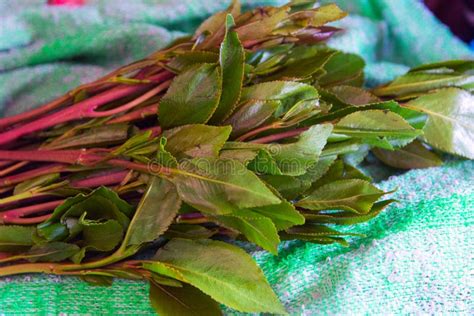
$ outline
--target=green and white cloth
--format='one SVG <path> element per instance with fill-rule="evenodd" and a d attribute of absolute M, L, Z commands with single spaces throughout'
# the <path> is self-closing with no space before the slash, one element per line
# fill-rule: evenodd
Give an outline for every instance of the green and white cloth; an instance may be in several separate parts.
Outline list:
<path fill-rule="evenodd" d="M 439 168 L 412 171 L 400 176 L 394 176 L 379 184 L 384 189 L 400 189 L 392 196 L 401 202 L 391 206 L 375 219 L 351 229 L 363 233 L 368 237 L 353 239 L 349 248 L 334 245 L 324 246 L 300 242 L 291 242 L 282 246 L 278 258 L 262 251 L 252 253 L 291 315 L 358 314 L 474 314 L 472 266 L 474 209 L 474 163 L 470 161 L 452 161 Z M 175 38 L 190 32 L 208 15 L 227 6 L 230 1 L 218 0 L 115 0 L 89 0 L 86 6 L 74 8 L 46 6 L 44 0 L 0 0 L 0 115 L 11 115 L 37 106 L 82 83 L 90 81 L 118 66 L 143 57 L 167 44 Z M 348 30 L 330 42 L 333 47 L 362 55 L 367 63 L 366 77 L 369 85 L 385 82 L 402 73 L 412 66 L 427 62 L 458 58 L 473 58 L 472 51 L 458 40 L 425 9 L 422 3 L 414 0 L 341 0 L 336 2 L 355 14 L 339 23 Z M 142 282 L 116 280 L 112 287 L 93 287 L 73 277 L 27 275 L 0 279 L 0 314 L 118 314 L 141 315 L 154 314 L 148 299 L 148 286 Z M 276 0 L 244 0 L 245 7 L 284 3 Z"/>

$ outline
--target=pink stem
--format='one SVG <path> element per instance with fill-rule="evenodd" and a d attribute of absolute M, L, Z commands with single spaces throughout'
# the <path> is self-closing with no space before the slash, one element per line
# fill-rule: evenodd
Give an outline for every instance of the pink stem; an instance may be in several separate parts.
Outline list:
<path fill-rule="evenodd" d="M 157 113 L 158 106 L 157 104 L 153 104 L 151 105 L 137 110 L 107 121 L 106 124 L 113 124 L 118 123 L 129 122 L 145 118 L 145 117 L 158 114 Z"/>
<path fill-rule="evenodd" d="M 153 166 L 142 164 L 124 160 L 118 159 L 112 159 L 105 162 L 109 164 L 110 165 L 138 171 L 150 174 L 169 174 L 171 173 L 169 169 L 165 167 L 159 165 Z"/>
<path fill-rule="evenodd" d="M 241 142 L 258 134 L 265 131 L 272 129 L 275 129 L 281 126 L 277 123 L 273 123 L 275 124 L 266 125 L 250 131 L 237 138 L 236 140 Z"/>
<path fill-rule="evenodd" d="M 178 216 L 176 220 L 177 223 L 196 224 L 199 224 L 211 222 L 211 220 L 207 217 L 199 213 L 192 213 L 190 214 L 183 214 Z"/>
<path fill-rule="evenodd" d="M 20 122 L 28 120 L 41 115 L 50 111 L 56 108 L 68 100 L 69 100 L 70 96 L 69 95 L 65 95 L 41 107 L 16 115 L 0 119 L 0 129 L 4 129 L 7 127 Z"/>
<path fill-rule="evenodd" d="M 5 161 L 0 161 L 0 168 L 5 167 L 7 167 L 12 165 L 16 162 L 9 161 L 3 160 Z"/>
<path fill-rule="evenodd" d="M 71 182 L 71 186 L 78 188 L 87 188 L 98 187 L 103 185 L 105 186 L 109 185 L 118 184 L 126 177 L 129 172 L 127 171 L 118 171 L 120 172 L 115 172 L 85 179 L 83 179 Z"/>
<path fill-rule="evenodd" d="M 304 131 L 308 130 L 308 127 L 305 127 L 297 129 L 280 133 L 267 136 L 253 140 L 249 141 L 252 143 L 257 143 L 262 144 L 274 142 L 279 140 L 296 136 L 300 135 Z"/>
<path fill-rule="evenodd" d="M 48 214 L 44 215 L 35 217 L 27 218 L 9 218 L 6 222 L 5 220 L 5 224 L 9 224 L 24 225 L 38 224 L 50 218 L 52 214 Z"/>
<path fill-rule="evenodd" d="M 41 167 L 21 173 L 6 177 L 0 179 L 0 187 L 8 187 L 12 185 L 17 184 L 30 179 L 43 175 L 52 173 L 59 172 L 66 170 L 67 166 L 63 164 L 52 164 L 52 165 Z"/>
<path fill-rule="evenodd" d="M 170 170 L 168 168 L 158 165 L 153 165 L 151 166 L 121 159 L 108 159 L 105 157 L 100 155 L 94 154 L 94 150 L 43 150 L 39 151 L 30 150 L 16 151 L 0 150 L 0 160 L 16 160 L 39 161 L 47 161 L 60 162 L 69 164 L 86 165 L 90 165 L 96 163 L 105 163 L 111 166 L 121 167 L 127 169 L 135 170 L 148 173 L 170 174 Z M 49 165 L 41 174 L 47 174 L 50 167 Z M 40 173 L 39 168 L 31 171 L 32 172 Z M 11 181 L 4 182 L 4 186 L 11 184 Z M 0 186 L 3 184 L 0 180 Z"/>
<path fill-rule="evenodd" d="M 92 97 L 69 107 L 19 127 L 8 131 L 0 135 L 0 145 L 7 144 L 27 134 L 46 129 L 53 126 L 70 121 L 87 117 L 91 117 L 97 112 L 93 112 L 99 107 L 107 103 L 135 93 L 143 92 L 148 89 L 150 85 L 146 84 L 147 85 L 141 85 L 121 86 Z M 162 79 L 166 80 L 174 75 L 169 72 L 164 71 L 157 75 L 152 79 Z"/>
<path fill-rule="evenodd" d="M 162 128 L 159 126 L 155 126 L 150 128 L 145 129 L 145 131 L 151 131 L 152 133 L 151 137 L 156 137 L 160 135 L 162 131 Z"/>
<path fill-rule="evenodd" d="M 86 114 L 86 117 L 105 117 L 114 115 L 129 110 L 146 101 L 167 88 L 168 88 L 171 82 L 169 79 L 156 87 L 150 90 L 144 94 L 128 103 L 124 105 L 114 109 L 106 111 L 94 111 L 94 109 L 90 109 Z"/>
<path fill-rule="evenodd" d="M 15 171 L 29 163 L 28 161 L 20 161 L 22 162 L 18 162 L 11 166 L 0 171 L 0 177 L 3 176 L 4 176 L 14 171 Z"/>
<path fill-rule="evenodd" d="M 4 150 L 0 150 L 0 160 L 28 161 L 55 162 L 74 164 L 81 160 L 82 157 L 86 154 L 86 150 L 22 150 L 12 151 Z"/>
<path fill-rule="evenodd" d="M 119 73 L 124 71 L 131 67 L 135 67 L 140 66 L 139 62 L 124 67 L 106 75 L 99 79 L 93 82 L 84 84 L 69 92 L 61 97 L 50 102 L 38 108 L 13 116 L 0 119 L 0 130 L 12 125 L 26 121 L 34 118 L 51 111 L 59 107 L 74 96 L 74 92 L 83 90 L 88 89 L 89 92 L 93 92 L 97 91 L 98 86 L 100 89 L 107 88 L 114 85 L 108 82 L 107 80 L 112 77 Z M 142 77 L 137 79 L 143 79 Z"/>
<path fill-rule="evenodd" d="M 22 218 L 22 217 L 55 209 L 58 205 L 62 204 L 64 200 L 60 200 L 58 201 L 54 201 L 22 207 L 6 211 L 0 213 L 0 223 L 5 224 L 33 223 L 43 222 L 45 215 L 31 218 Z M 50 214 L 47 215 L 49 218 Z"/>

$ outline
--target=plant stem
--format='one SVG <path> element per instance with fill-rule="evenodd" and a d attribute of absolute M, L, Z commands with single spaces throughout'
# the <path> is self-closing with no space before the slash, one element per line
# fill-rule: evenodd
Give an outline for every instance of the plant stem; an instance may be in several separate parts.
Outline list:
<path fill-rule="evenodd" d="M 75 164 L 79 159 L 80 161 L 81 156 L 86 154 L 86 150 L 20 150 L 16 151 L 0 150 L 0 159 L 3 160 L 26 161 L 58 162 L 62 163 Z"/>
<path fill-rule="evenodd" d="M 52 164 L 50 165 L 30 170 L 17 174 L 2 178 L 0 178 L 0 187 L 6 187 L 17 184 L 24 181 L 43 175 L 64 171 L 67 169 L 67 165 L 63 164 Z"/>
<path fill-rule="evenodd" d="M 52 214 L 48 214 L 44 215 L 33 217 L 26 218 L 14 217 L 3 218 L 3 222 L 4 224 L 25 225 L 29 225 L 42 223 L 44 221 L 50 218 Z"/>
<path fill-rule="evenodd" d="M 88 165 L 100 163 L 105 163 L 112 166 L 121 167 L 127 169 L 135 170 L 147 173 L 170 174 L 171 169 L 160 166 L 151 166 L 120 159 L 109 159 L 105 156 L 94 154 L 94 149 L 89 150 L 52 150 L 30 151 L 14 151 L 0 150 L 0 160 L 17 160 L 38 161 L 55 162 L 82 165 Z M 2 179 L 0 179 L 0 186 L 7 186 L 12 184 L 13 180 L 18 181 L 17 177 L 20 177 L 22 182 L 26 178 L 32 178 L 32 175 L 37 176 L 63 170 L 67 168 L 63 165 L 56 165 L 43 167 L 43 169 L 40 168 Z M 60 170 L 52 169 L 56 168 Z"/>
<path fill-rule="evenodd" d="M 176 219 L 176 223 L 196 224 L 200 224 L 207 223 L 211 222 L 211 220 L 205 216 L 199 213 L 193 213 L 189 214 L 185 214 L 179 215 Z"/>
<path fill-rule="evenodd" d="M 253 140 L 249 142 L 254 143 L 262 144 L 274 142 L 283 139 L 297 136 L 310 128 L 308 127 L 302 127 L 304 128 L 300 128 L 280 133 L 267 136 Z"/>
<path fill-rule="evenodd" d="M 8 131 L 1 134 L 0 145 L 5 145 L 23 136 L 31 133 L 49 128 L 56 125 L 74 120 L 81 119 L 88 117 L 98 117 L 106 115 L 94 111 L 100 106 L 112 101 L 128 96 L 132 94 L 146 91 L 150 85 L 128 85 L 118 87 L 105 92 L 80 102 L 74 105 L 34 121 Z M 116 109 L 106 112 L 107 115 L 116 114 L 122 111 L 127 110 L 136 105 L 131 106 L 130 103 Z M 157 75 L 152 79 L 163 80 L 168 80 L 174 75 L 169 72 L 165 71 Z M 162 86 L 160 89 L 164 89 Z"/>
<path fill-rule="evenodd" d="M 159 126 L 153 126 L 155 127 L 151 127 L 144 130 L 147 131 L 151 131 L 152 133 L 151 132 L 151 137 L 156 137 L 160 135 L 162 131 L 162 128 Z"/>
<path fill-rule="evenodd" d="M 57 108 L 62 105 L 70 99 L 70 95 L 67 94 L 46 104 L 46 105 L 40 107 L 20 114 L 8 117 L 2 118 L 0 120 L 0 130 L 4 129 L 9 126 L 31 119 L 46 113 Z"/>
<path fill-rule="evenodd" d="M 117 117 L 106 122 L 106 124 L 114 124 L 118 123 L 131 122 L 133 121 L 142 119 L 152 115 L 156 115 L 157 113 L 158 105 L 156 104 L 152 104 L 152 105 L 145 107 L 118 117 Z"/>
<path fill-rule="evenodd" d="M 105 186 L 109 185 L 118 184 L 126 177 L 129 171 L 117 171 L 111 173 L 94 177 L 73 181 L 71 182 L 71 186 L 78 188 L 88 188 L 98 187 L 103 185 Z"/>
<path fill-rule="evenodd" d="M 153 60 L 142 60 L 120 68 L 104 76 L 93 82 L 84 84 L 79 86 L 73 90 L 62 96 L 40 107 L 20 114 L 0 119 L 0 130 L 4 129 L 15 124 L 27 121 L 47 113 L 60 107 L 73 98 L 79 92 L 90 88 L 94 88 L 98 86 L 110 84 L 109 79 L 119 75 L 124 75 L 127 73 L 143 67 L 147 67 L 157 63 Z"/>
<path fill-rule="evenodd" d="M 124 105 L 114 109 L 106 111 L 95 111 L 95 109 L 91 109 L 86 113 L 86 117 L 102 117 L 111 116 L 128 110 L 146 101 L 164 90 L 170 86 L 171 80 L 167 80 L 139 97 L 135 99 Z"/>
<path fill-rule="evenodd" d="M 15 223 L 11 220 L 14 220 L 25 216 L 43 212 L 46 211 L 52 210 L 63 202 L 65 200 L 60 200 L 56 201 L 52 201 L 18 208 L 0 212 L 0 223 L 4 224 L 9 223 Z"/>
<path fill-rule="evenodd" d="M 24 166 L 30 162 L 26 161 L 20 161 L 22 162 L 18 162 L 11 166 L 0 171 L 0 177 L 4 176 Z"/>
<path fill-rule="evenodd" d="M 236 141 L 238 141 L 242 142 L 262 132 L 273 129 L 277 129 L 277 128 L 281 127 L 281 123 L 280 125 L 277 121 L 276 123 L 274 123 L 264 126 L 258 128 L 250 131 L 237 138 Z"/>

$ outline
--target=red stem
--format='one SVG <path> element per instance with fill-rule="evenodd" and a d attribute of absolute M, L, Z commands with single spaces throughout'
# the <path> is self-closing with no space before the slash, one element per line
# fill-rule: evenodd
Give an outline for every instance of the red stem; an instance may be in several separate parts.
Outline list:
<path fill-rule="evenodd" d="M 0 130 L 17 123 L 28 120 L 41 115 L 50 111 L 60 106 L 65 102 L 69 100 L 70 95 L 65 95 L 44 105 L 38 108 L 16 115 L 0 119 Z"/>
<path fill-rule="evenodd" d="M 58 108 L 65 102 L 73 98 L 78 91 L 83 91 L 87 89 L 94 88 L 88 91 L 92 92 L 96 91 L 98 86 L 102 89 L 104 86 L 107 87 L 112 84 L 108 80 L 116 75 L 125 73 L 148 64 L 154 64 L 154 61 L 144 60 L 142 61 L 136 62 L 112 72 L 93 82 L 84 84 L 79 86 L 75 89 L 60 97 L 38 108 L 16 115 L 0 119 L 0 130 L 4 129 L 9 126 L 29 120 L 44 114 Z"/>
<path fill-rule="evenodd" d="M 149 88 L 150 84 L 141 85 L 121 86 L 110 90 L 95 96 L 47 116 L 8 131 L 0 135 L 0 145 L 7 144 L 25 135 L 38 131 L 43 130 L 56 125 L 78 119 L 81 119 L 87 117 L 101 116 L 100 112 L 93 112 L 100 106 L 112 101 L 131 95 L 131 94 L 143 92 Z M 168 80 L 174 75 L 170 72 L 164 71 L 154 77 L 153 79 Z M 120 106 L 120 111 L 129 109 L 129 103 L 125 109 Z M 113 114 L 116 114 L 114 110 Z"/>
<path fill-rule="evenodd" d="M 145 129 L 145 131 L 150 131 L 152 132 L 151 137 L 156 137 L 160 135 L 162 131 L 162 128 L 159 126 L 155 126 L 150 128 Z"/>
<path fill-rule="evenodd" d="M 171 80 L 167 80 L 139 97 L 122 106 L 106 111 L 96 111 L 92 108 L 86 113 L 86 117 L 105 117 L 114 115 L 128 110 L 146 101 L 164 90 L 170 86 Z"/>
<path fill-rule="evenodd" d="M 105 186 L 109 185 L 118 184 L 126 177 L 129 171 L 117 171 L 119 172 L 114 172 L 98 176 L 85 179 L 78 180 L 71 182 L 71 186 L 78 188 L 85 188 L 98 187 L 103 185 Z"/>
<path fill-rule="evenodd" d="M 2 178 L 0 178 L 0 187 L 8 187 L 12 185 L 20 183 L 26 180 L 32 179 L 32 178 L 47 174 L 63 171 L 67 169 L 67 166 L 63 164 L 53 164 L 47 166 L 41 167 L 10 176 Z"/>
<path fill-rule="evenodd" d="M 29 163 L 28 161 L 21 161 L 16 163 L 11 166 L 0 171 L 0 177 L 4 176 L 14 171 L 15 171 Z"/>
<path fill-rule="evenodd" d="M 8 220 L 9 221 L 4 223 L 20 225 L 25 225 L 38 224 L 50 218 L 52 214 L 48 214 L 44 215 L 35 217 L 27 218 L 12 218 Z"/>
<path fill-rule="evenodd" d="M 274 142 L 283 139 L 297 136 L 309 129 L 308 127 L 305 127 L 301 128 L 284 132 L 267 136 L 249 141 L 252 143 L 257 143 L 262 144 Z"/>
<path fill-rule="evenodd" d="M 158 106 L 157 104 L 153 104 L 151 105 L 131 112 L 113 119 L 109 120 L 106 124 L 113 124 L 118 123 L 129 122 L 142 119 L 149 116 L 158 114 L 157 113 Z"/>
<path fill-rule="evenodd" d="M 237 138 L 236 141 L 240 141 L 241 142 L 246 140 L 260 133 L 271 129 L 275 129 L 280 127 L 282 126 L 278 123 L 274 123 L 269 125 L 268 125 L 257 128 L 246 133 Z"/>
<path fill-rule="evenodd" d="M 58 201 L 54 201 L 22 207 L 6 211 L 0 213 L 0 223 L 5 224 L 31 224 L 38 223 L 44 221 L 48 217 L 52 215 L 50 214 L 35 217 L 23 218 L 22 217 L 29 215 L 40 213 L 53 210 L 59 205 L 63 203 L 64 200 L 60 200 Z"/>
<path fill-rule="evenodd" d="M 0 160 L 28 161 L 55 162 L 72 164 L 76 164 L 77 162 L 82 160 L 83 156 L 87 154 L 86 150 L 22 150 L 14 151 L 4 150 L 0 150 Z"/>
<path fill-rule="evenodd" d="M 105 163 L 109 165 L 149 173 L 170 174 L 167 168 L 157 165 L 147 165 L 120 159 L 109 159 L 101 155 L 95 154 L 93 149 L 91 150 L 52 150 L 30 151 L 12 151 L 0 150 L 0 160 L 9 160 L 55 162 L 70 164 L 84 165 L 88 165 L 100 163 Z M 66 170 L 67 166 L 59 163 L 54 165 L 36 169 L 12 176 L 0 179 L 0 187 L 7 186 L 41 175 Z"/>

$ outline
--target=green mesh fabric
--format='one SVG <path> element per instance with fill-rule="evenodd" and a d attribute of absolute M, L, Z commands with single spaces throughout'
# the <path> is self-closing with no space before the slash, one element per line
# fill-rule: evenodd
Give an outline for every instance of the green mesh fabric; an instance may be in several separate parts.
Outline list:
<path fill-rule="evenodd" d="M 350 247 L 324 246 L 292 241 L 282 246 L 278 258 L 262 251 L 252 253 L 290 313 L 295 315 L 358 314 L 473 314 L 472 285 L 472 268 L 474 208 L 474 162 L 453 161 L 440 168 L 412 171 L 400 176 L 394 176 L 379 184 L 384 189 L 400 189 L 392 196 L 401 201 L 368 223 L 349 228 L 368 237 L 353 239 Z M 162 0 L 88 0 L 89 5 L 82 8 L 46 7 L 43 0 L 0 0 L 0 114 L 9 115 L 32 108 L 84 82 L 92 80 L 117 66 L 145 56 L 178 36 L 190 31 L 210 13 L 225 7 L 229 1 L 206 0 L 186 1 Z M 362 55 L 368 64 L 366 73 L 369 85 L 384 82 L 405 71 L 408 66 L 449 58 L 472 57 L 471 52 L 415 0 L 339 0 L 339 4 L 357 14 L 340 23 L 350 29 L 330 42 L 332 46 Z M 148 286 L 142 282 L 116 280 L 112 287 L 93 287 L 73 277 L 26 275 L 0 279 L 0 314 L 102 314 L 153 315 L 148 299 Z M 247 7 L 259 4 L 278 4 L 284 1 L 244 1 Z"/>

